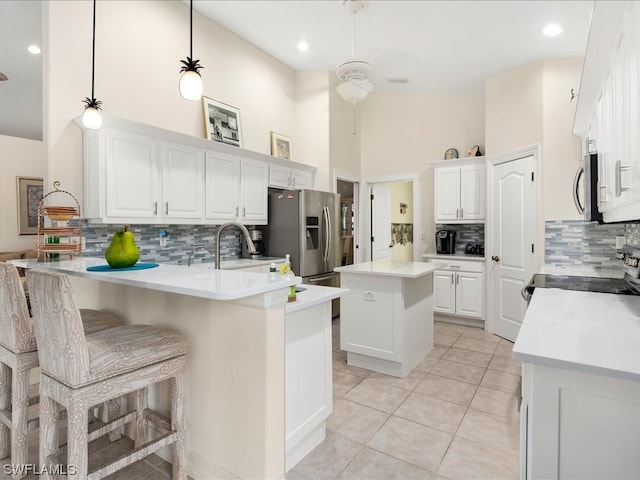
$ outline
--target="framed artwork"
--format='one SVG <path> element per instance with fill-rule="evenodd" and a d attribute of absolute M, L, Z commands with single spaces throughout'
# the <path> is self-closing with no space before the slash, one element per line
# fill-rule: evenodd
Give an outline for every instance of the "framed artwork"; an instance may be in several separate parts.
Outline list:
<path fill-rule="evenodd" d="M 32 177 L 17 177 L 17 191 L 18 231 L 19 235 L 32 235 L 37 234 L 38 222 L 38 207 L 43 195 L 43 179 Z"/>
<path fill-rule="evenodd" d="M 237 108 L 204 96 L 202 98 L 206 137 L 207 139 L 240 147 L 242 147 L 242 140 L 240 116 L 240 112 Z"/>
<path fill-rule="evenodd" d="M 287 136 L 271 131 L 271 155 L 288 160 L 291 160 L 291 139 Z"/>

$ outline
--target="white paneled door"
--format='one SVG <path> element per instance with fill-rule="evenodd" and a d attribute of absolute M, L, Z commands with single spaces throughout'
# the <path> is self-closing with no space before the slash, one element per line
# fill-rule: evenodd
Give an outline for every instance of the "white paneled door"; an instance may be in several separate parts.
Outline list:
<path fill-rule="evenodd" d="M 493 166 L 492 188 L 493 192 L 493 216 L 491 256 L 493 319 L 493 333 L 512 341 L 516 338 L 523 320 L 526 308 L 525 302 L 521 295 L 521 289 L 528 283 L 536 268 L 535 255 L 535 227 L 537 219 L 535 185 L 535 157 L 529 156 Z"/>
<path fill-rule="evenodd" d="M 371 190 L 372 234 L 372 260 L 386 259 L 390 258 L 391 238 L 391 192 L 389 188 L 378 186 L 373 186 Z"/>

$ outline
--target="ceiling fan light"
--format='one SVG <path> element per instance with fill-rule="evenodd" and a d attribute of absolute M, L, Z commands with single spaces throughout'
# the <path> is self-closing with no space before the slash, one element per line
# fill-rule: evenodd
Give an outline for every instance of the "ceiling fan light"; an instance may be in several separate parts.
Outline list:
<path fill-rule="evenodd" d="M 100 129 L 102 125 L 103 120 L 102 115 L 99 109 L 95 107 L 86 107 L 82 117 L 83 126 L 89 129 Z"/>
<path fill-rule="evenodd" d="M 373 85 L 369 82 L 365 80 L 359 81 L 351 80 L 344 82 L 337 87 L 337 92 L 344 100 L 353 104 L 354 105 L 365 99 L 370 91 L 373 89 Z"/>
<path fill-rule="evenodd" d="M 203 85 L 201 75 L 197 72 L 193 70 L 187 70 L 182 75 L 180 79 L 179 86 L 180 93 L 183 98 L 189 100 L 200 100 L 203 94 Z"/>

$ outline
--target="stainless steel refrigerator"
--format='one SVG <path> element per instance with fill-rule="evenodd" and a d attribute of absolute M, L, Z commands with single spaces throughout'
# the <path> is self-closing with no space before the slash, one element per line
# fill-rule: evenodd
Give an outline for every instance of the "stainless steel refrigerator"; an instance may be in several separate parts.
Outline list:
<path fill-rule="evenodd" d="M 283 190 L 269 189 L 268 225 L 262 228 L 266 254 L 273 257 L 283 257 L 290 253 L 292 268 L 295 274 L 302 277 L 305 284 L 339 287 L 339 274 L 332 270 L 340 265 L 341 259 L 340 236 L 340 194 L 311 190 Z M 334 316 L 339 313 L 336 302 L 334 304 Z"/>

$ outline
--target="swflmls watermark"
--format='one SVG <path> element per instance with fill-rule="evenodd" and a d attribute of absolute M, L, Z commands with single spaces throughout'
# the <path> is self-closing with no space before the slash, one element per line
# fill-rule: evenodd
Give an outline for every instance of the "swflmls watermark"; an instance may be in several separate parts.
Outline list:
<path fill-rule="evenodd" d="M 6 475 L 27 475 L 31 474 L 36 475 L 41 475 L 45 474 L 54 475 L 73 475 L 77 474 L 77 467 L 74 465 L 68 465 L 58 464 L 39 466 L 35 464 L 7 464 L 3 466 L 3 473 Z"/>

